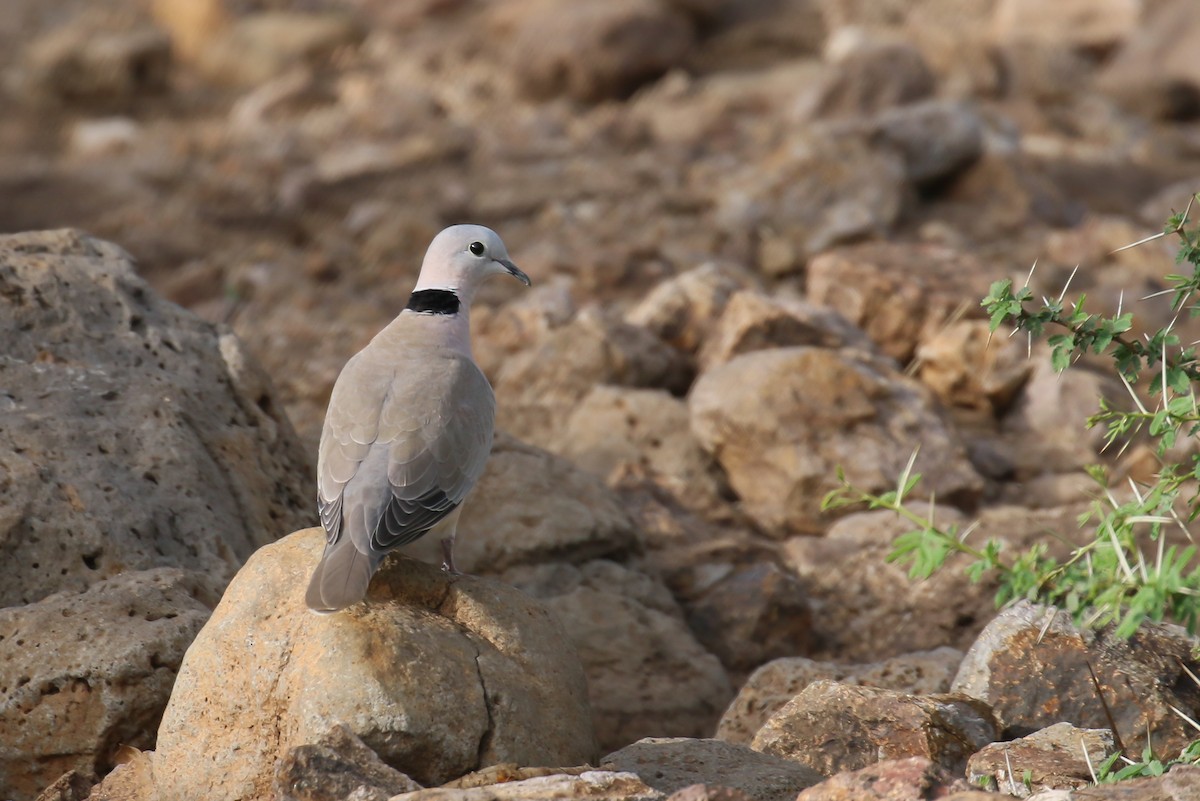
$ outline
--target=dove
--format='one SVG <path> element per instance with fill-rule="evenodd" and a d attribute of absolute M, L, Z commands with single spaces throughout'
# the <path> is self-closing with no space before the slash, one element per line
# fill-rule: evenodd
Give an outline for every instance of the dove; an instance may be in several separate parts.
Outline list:
<path fill-rule="evenodd" d="M 305 595 L 309 609 L 331 614 L 364 599 L 370 580 L 386 554 L 396 549 L 428 559 L 431 539 L 440 547 L 443 569 L 456 574 L 453 553 L 457 522 L 463 502 L 483 472 L 492 445 L 495 402 L 492 388 L 471 355 L 468 308 L 478 287 L 492 276 L 508 274 L 529 287 L 530 279 L 509 258 L 504 243 L 494 231 L 479 225 L 452 225 L 431 241 L 406 308 L 345 365 L 333 388 L 320 441 L 317 474 L 317 504 L 327 543 Z"/>

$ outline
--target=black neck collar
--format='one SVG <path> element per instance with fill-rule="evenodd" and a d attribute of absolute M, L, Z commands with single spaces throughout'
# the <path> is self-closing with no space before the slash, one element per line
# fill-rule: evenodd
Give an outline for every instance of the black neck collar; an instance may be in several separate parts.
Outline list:
<path fill-rule="evenodd" d="M 445 289 L 424 289 L 413 292 L 405 308 L 410 311 L 427 314 L 438 315 L 456 315 L 460 308 L 460 300 L 454 291 Z"/>

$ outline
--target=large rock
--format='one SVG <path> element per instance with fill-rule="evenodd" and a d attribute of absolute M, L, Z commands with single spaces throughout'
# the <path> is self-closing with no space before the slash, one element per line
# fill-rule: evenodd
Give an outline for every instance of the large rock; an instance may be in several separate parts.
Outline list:
<path fill-rule="evenodd" d="M 804 657 L 787 657 L 773 660 L 755 670 L 741 688 L 721 719 L 716 736 L 726 741 L 748 745 L 767 720 L 810 684 L 822 680 L 896 690 L 913 694 L 948 693 L 963 652 L 946 646 L 934 650 L 901 655 L 875 663 L 865 664 L 839 664 L 815 661 Z"/>
<path fill-rule="evenodd" d="M 994 801 L 995 793 L 971 792 L 960 778 L 931 760 L 920 756 L 900 759 L 885 759 L 857 770 L 841 773 L 801 792 L 795 801 L 907 801 L 911 799 L 939 798 L 948 801 Z"/>
<path fill-rule="evenodd" d="M 186 649 L 209 616 L 222 588 L 210 577 L 173 568 L 130 572 L 96 583 L 83 592 L 60 592 L 33 604 L 0 609 L 0 797 L 29 799 L 69 769 L 98 776 L 112 769 L 121 746 L 149 748 Z"/>
<path fill-rule="evenodd" d="M 648 329 L 669 344 L 684 352 L 695 353 L 706 338 L 712 325 L 722 314 L 730 300 L 736 293 L 754 284 L 752 276 L 719 263 L 709 262 L 661 282 L 626 315 L 627 322 Z"/>
<path fill-rule="evenodd" d="M 1093 784 L 1095 770 L 1115 751 L 1112 732 L 1104 729 L 1081 729 L 1064 722 L 1053 725 L 1022 738 L 987 745 L 968 760 L 967 777 L 974 786 L 988 785 L 1018 797 L 1026 797 L 1041 790 L 1082 788 Z"/>
<path fill-rule="evenodd" d="M 153 771 L 158 787 L 179 799 L 260 797 L 270 787 L 276 763 L 289 749 L 319 741 L 343 724 L 391 766 L 424 783 L 437 783 L 496 762 L 555 765 L 579 764 L 594 758 L 595 744 L 582 669 L 564 631 L 545 610 L 509 587 L 485 580 L 449 577 L 433 566 L 400 557 L 386 562 L 375 578 L 365 604 L 336 615 L 318 616 L 305 609 L 302 594 L 325 541 L 321 529 L 308 529 L 261 549 L 234 579 L 210 621 L 187 653 L 159 731 Z"/>
<path fill-rule="evenodd" d="M 863 768 L 883 759 L 923 757 L 954 773 L 962 774 L 969 756 L 996 739 L 999 732 L 987 706 L 964 696 L 946 695 L 915 696 L 889 690 L 818 681 L 805 688 L 767 721 L 751 742 L 753 749 L 803 762 L 826 776 Z"/>
<path fill-rule="evenodd" d="M 116 246 L 68 230 L 0 237 L 0 460 L 0 541 L 5 542 L 6 562 L 0 569 L 0 606 L 33 602 L 59 590 L 77 590 L 125 571 L 171 566 L 200 571 L 226 582 L 255 549 L 310 518 L 309 464 L 264 375 L 234 336 L 159 298 L 135 274 L 129 257 Z"/>
<path fill-rule="evenodd" d="M 637 774 L 649 785 L 665 793 L 673 793 L 697 783 L 723 786 L 744 792 L 756 801 L 791 801 L 798 791 L 818 783 L 822 777 L 815 770 L 794 761 L 754 751 L 748 747 L 711 739 L 663 738 L 646 738 L 602 758 L 600 765 L 605 769 L 627 771 Z"/>
<path fill-rule="evenodd" d="M 733 694 L 728 678 L 719 660 L 703 648 L 688 628 L 678 604 L 659 579 L 610 561 L 599 560 L 581 565 L 548 564 L 509 570 L 501 578 L 535 597 L 559 620 L 583 662 L 600 747 L 614 750 L 646 736 L 699 737 L 710 735 Z"/>
<path fill-rule="evenodd" d="M 700 375 L 689 397 L 694 432 L 725 470 L 746 511 L 770 536 L 821 532 L 830 518 L 819 509 L 823 495 L 837 487 L 836 470 L 841 467 L 852 484 L 874 492 L 893 488 L 916 442 L 922 443 L 915 469 L 925 477 L 917 491 L 922 497 L 934 493 L 946 502 L 972 503 L 983 487 L 954 432 L 943 421 L 926 391 L 879 359 L 814 347 L 789 347 L 747 353 Z"/>
<path fill-rule="evenodd" d="M 807 288 L 809 301 L 834 309 L 851 322 L 861 327 L 884 353 L 904 363 L 911 359 L 919 344 L 939 332 L 948 321 L 963 312 L 978 309 L 978 301 L 987 291 L 987 272 L 973 255 L 942 246 L 878 243 L 839 248 L 815 258 L 809 266 Z"/>
<path fill-rule="evenodd" d="M 637 389 L 601 385 L 595 387 L 583 398 L 569 417 L 562 433 L 552 449 L 600 477 L 609 478 L 628 471 L 636 471 L 671 493 L 687 507 L 701 512 L 723 503 L 721 483 L 713 460 L 700 446 L 692 432 L 686 403 L 663 390 Z"/>
<path fill-rule="evenodd" d="M 497 399 L 497 425 L 531 443 L 550 448 L 557 442 L 571 413 L 596 384 L 608 384 L 638 388 L 658 388 L 681 394 L 691 380 L 691 370 L 684 356 L 645 329 L 609 319 L 595 308 L 584 310 L 570 323 L 552 331 L 537 344 L 511 356 L 505 361 L 494 382 Z"/>
<path fill-rule="evenodd" d="M 1174 709 L 1194 718 L 1200 715 L 1200 688 L 1189 675 L 1200 675 L 1200 641 L 1173 625 L 1145 623 L 1129 641 L 1115 637 L 1111 628 L 1098 631 L 1076 629 L 1067 613 L 1022 602 L 1005 610 L 985 628 L 960 665 L 952 690 L 990 703 L 1008 738 L 1027 735 L 1046 726 L 1065 721 L 1082 728 L 1114 728 L 1131 756 L 1140 755 L 1147 742 L 1161 755 L 1177 754 L 1196 734 Z M 1097 696 L 1097 683 L 1104 694 L 1104 703 Z"/>
<path fill-rule="evenodd" d="M 483 476 L 463 507 L 455 549 L 457 565 L 467 573 L 496 573 L 518 564 L 536 564 L 554 560 L 581 562 L 599 558 L 622 558 L 639 549 L 639 536 L 632 520 L 619 499 L 597 477 L 562 458 L 499 433 Z"/>
<path fill-rule="evenodd" d="M 552 0 L 527 0 L 504 12 L 496 25 L 514 38 L 510 50 L 520 86 L 530 95 L 543 98 L 562 94 L 580 101 L 594 101 L 628 95 L 642 83 L 656 78 L 683 60 L 694 44 L 695 34 L 689 17 L 662 0 L 578 0 L 568 5 Z"/>

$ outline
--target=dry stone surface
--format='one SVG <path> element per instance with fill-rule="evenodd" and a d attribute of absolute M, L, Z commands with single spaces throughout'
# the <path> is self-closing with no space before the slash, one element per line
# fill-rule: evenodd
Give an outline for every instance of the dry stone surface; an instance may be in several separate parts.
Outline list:
<path fill-rule="evenodd" d="M 254 550 L 310 518 L 309 463 L 262 372 L 232 336 L 157 296 L 135 273 L 131 258 L 117 247 L 70 230 L 0 237 L 0 484 L 0 541 L 7 542 L 0 605 L 31 603 L 59 590 L 79 590 L 121 572 L 167 566 L 202 571 L 226 582 Z"/>
<path fill-rule="evenodd" d="M 307 529 L 259 550 L 233 581 L 211 619 L 188 652 L 163 719 L 153 759 L 155 784 L 179 799 L 262 797 L 271 785 L 276 764 L 290 749 L 319 742 L 342 724 L 389 765 L 423 783 L 438 783 L 495 762 L 559 765 L 581 764 L 594 758 L 596 748 L 583 671 L 562 627 L 529 597 L 496 582 L 467 578 L 451 579 L 434 567 L 405 558 L 390 559 L 376 576 L 366 602 L 340 615 L 319 616 L 304 608 L 302 593 L 325 540 L 320 529 Z"/>

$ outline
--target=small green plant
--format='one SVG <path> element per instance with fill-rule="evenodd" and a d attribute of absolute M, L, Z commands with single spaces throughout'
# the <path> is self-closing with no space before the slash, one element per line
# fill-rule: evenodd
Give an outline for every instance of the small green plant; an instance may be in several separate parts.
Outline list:
<path fill-rule="evenodd" d="M 1196 740 L 1184 748 L 1178 757 L 1164 761 L 1154 755 L 1149 745 L 1144 749 L 1140 762 L 1125 758 L 1119 752 L 1111 755 L 1098 766 L 1095 773 L 1095 781 L 1099 784 L 1113 783 L 1132 778 L 1160 776 L 1177 765 L 1200 763 L 1200 740 Z"/>
<path fill-rule="evenodd" d="M 1200 515 L 1200 453 L 1195 451 L 1174 461 L 1168 455 L 1173 446 L 1200 431 L 1200 414 L 1195 391 L 1200 375 L 1195 347 L 1181 344 L 1170 325 L 1142 338 L 1130 336 L 1133 316 L 1120 310 L 1110 317 L 1086 311 L 1084 295 L 1072 303 L 1065 302 L 1066 287 L 1057 299 L 1035 299 L 1029 285 L 1016 289 L 1010 279 L 994 283 L 982 303 L 990 317 L 993 333 L 1004 323 L 1032 338 L 1047 337 L 1053 368 L 1061 371 L 1087 352 L 1109 357 L 1132 398 L 1134 409 L 1126 412 L 1104 403 L 1087 424 L 1105 426 L 1107 445 L 1127 443 L 1136 435 L 1153 442 L 1162 466 L 1150 486 L 1130 485 L 1127 499 L 1120 499 L 1107 485 L 1107 471 L 1099 465 L 1088 470 L 1103 490 L 1078 523 L 1093 536 L 1060 561 L 1040 542 L 1021 553 L 1007 554 L 995 539 L 976 546 L 967 542 L 972 528 L 940 527 L 933 522 L 932 501 L 928 515 L 915 512 L 905 503 L 921 476 L 914 472 L 915 452 L 892 492 L 874 493 L 855 488 L 839 469 L 839 487 L 824 498 L 824 510 L 854 505 L 891 510 L 915 526 L 895 540 L 888 560 L 907 564 L 912 578 L 925 579 L 943 567 L 953 553 L 969 556 L 965 570 L 973 582 L 989 576 L 996 580 L 998 607 L 1021 598 L 1066 609 L 1081 626 L 1095 627 L 1115 623 L 1117 636 L 1130 637 L 1144 620 L 1174 620 L 1194 633 L 1200 623 L 1200 567 L 1187 525 Z M 1176 316 L 1200 314 L 1200 226 L 1189 225 L 1188 210 L 1171 218 L 1162 233 L 1129 247 L 1163 236 L 1179 236 L 1177 263 L 1185 269 L 1166 277 Z M 1150 410 L 1134 388 L 1143 384 L 1154 405 Z M 1169 535 L 1181 531 L 1185 540 L 1168 544 Z"/>

